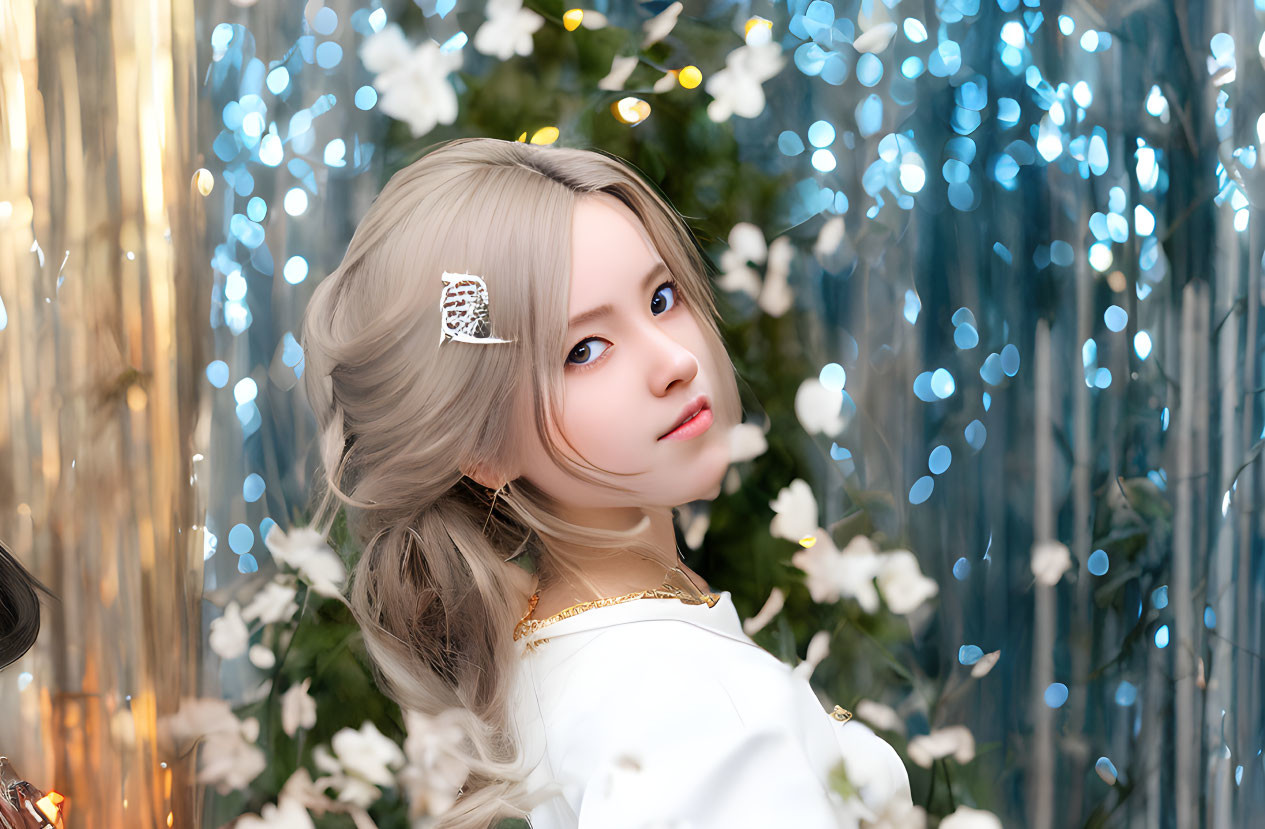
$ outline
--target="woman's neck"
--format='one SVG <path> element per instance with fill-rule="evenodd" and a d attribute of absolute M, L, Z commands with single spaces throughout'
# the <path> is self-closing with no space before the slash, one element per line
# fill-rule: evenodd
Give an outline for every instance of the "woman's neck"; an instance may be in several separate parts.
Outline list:
<path fill-rule="evenodd" d="M 566 549 L 562 553 L 582 571 L 582 580 L 559 568 L 549 568 L 547 562 L 538 583 L 538 602 L 534 617 L 543 618 L 573 605 L 660 587 L 676 568 L 701 592 L 711 592 L 707 583 L 680 560 L 677 548 L 671 508 L 649 508 L 650 523 L 642 537 L 658 553 L 652 559 L 639 552 L 625 551 L 618 552 Z"/>

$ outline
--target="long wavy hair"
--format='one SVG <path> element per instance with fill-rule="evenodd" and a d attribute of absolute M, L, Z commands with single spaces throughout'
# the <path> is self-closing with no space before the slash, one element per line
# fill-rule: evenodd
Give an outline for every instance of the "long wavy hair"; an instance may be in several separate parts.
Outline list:
<path fill-rule="evenodd" d="M 41 607 L 38 593 L 42 592 L 51 598 L 55 598 L 47 588 L 23 567 L 0 541 L 0 669 L 5 668 L 23 656 L 35 644 L 41 624 Z"/>
<path fill-rule="evenodd" d="M 461 749 L 470 772 L 461 797 L 436 823 L 437 829 L 484 829 L 504 817 L 523 817 L 537 801 L 522 789 L 521 749 L 512 730 L 512 680 L 518 655 L 511 633 L 527 608 L 518 561 L 547 584 L 554 573 L 594 589 L 580 566 L 555 550 L 560 542 L 590 550 L 656 555 L 641 536 L 650 515 L 629 532 L 585 528 L 563 520 L 549 495 L 522 478 L 495 493 L 464 475 L 462 470 L 501 467 L 516 439 L 515 422 L 531 421 L 554 462 L 591 485 L 629 493 L 588 473 L 601 467 L 572 463 L 547 437 L 560 412 L 570 286 L 573 212 L 578 199 L 594 193 L 615 196 L 634 213 L 678 284 L 678 297 L 696 318 L 708 341 L 708 353 L 699 356 L 718 383 L 713 404 L 717 427 L 729 428 L 742 418 L 736 374 L 718 327 L 709 262 L 682 218 L 657 190 L 622 160 L 598 151 L 466 137 L 435 145 L 391 177 L 358 225 L 341 264 L 315 287 L 301 328 L 304 391 L 317 419 L 321 470 L 312 489 L 312 527 L 326 535 L 341 508 L 361 553 L 347 589 L 381 688 L 400 705 L 432 716 L 456 708 L 467 740 Z M 491 334 L 512 344 L 440 343 L 440 275 L 444 270 L 482 275 L 491 296 Z"/>

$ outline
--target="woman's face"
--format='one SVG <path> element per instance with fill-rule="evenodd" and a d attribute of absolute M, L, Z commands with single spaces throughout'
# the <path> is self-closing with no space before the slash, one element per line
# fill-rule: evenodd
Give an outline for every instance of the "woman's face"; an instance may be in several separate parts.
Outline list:
<path fill-rule="evenodd" d="M 574 447 L 594 466 L 633 475 L 623 477 L 597 473 L 601 478 L 637 490 L 639 498 L 603 491 L 569 477 L 548 458 L 534 426 L 525 428 L 518 473 L 568 507 L 673 506 L 717 496 L 730 460 L 728 434 L 719 420 L 691 439 L 661 439 L 678 421 L 686 406 L 702 394 L 715 407 L 716 368 L 709 359 L 703 330 L 670 282 L 674 279 L 636 217 L 621 201 L 605 193 L 581 197 L 574 212 L 568 331 L 564 353 L 556 355 L 565 380 L 561 428 Z M 568 457 L 579 460 L 556 432 L 552 442 Z M 578 322 L 576 318 L 609 304 L 607 313 Z"/>

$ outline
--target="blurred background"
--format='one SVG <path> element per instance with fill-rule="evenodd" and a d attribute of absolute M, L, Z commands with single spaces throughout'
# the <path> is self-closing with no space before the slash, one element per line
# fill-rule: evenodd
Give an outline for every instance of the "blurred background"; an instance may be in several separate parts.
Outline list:
<path fill-rule="evenodd" d="M 1265 443 L 1262 300 L 1265 109 L 1265 1 L 834 0 L 562 3 L 533 0 L 370 2 L 211 0 L 9 0 L 0 14 L 0 539 L 63 600 L 47 609 L 38 646 L 0 676 L 0 745 L 34 784 L 64 793 L 70 824 L 85 828 L 250 825 L 418 827 L 449 804 L 457 789 L 434 764 L 433 736 L 376 692 L 351 614 L 317 573 L 349 569 L 357 553 L 339 526 L 329 544 L 301 534 L 315 457 L 296 332 L 310 290 L 338 264 L 358 220 L 387 178 L 433 143 L 465 134 L 606 150 L 629 161 L 677 206 L 706 249 L 747 413 L 722 496 L 680 508 L 680 544 L 689 565 L 732 596 L 751 636 L 888 739 L 907 761 L 915 799 L 932 827 L 948 816 L 1026 826 L 1247 827 L 1265 808 L 1265 570 L 1261 450 Z"/>

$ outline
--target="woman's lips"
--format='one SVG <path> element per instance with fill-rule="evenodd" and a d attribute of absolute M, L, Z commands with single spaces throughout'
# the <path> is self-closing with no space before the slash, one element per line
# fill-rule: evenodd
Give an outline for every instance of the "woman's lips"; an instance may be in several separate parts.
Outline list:
<path fill-rule="evenodd" d="M 700 412 L 668 434 L 663 436 L 660 440 L 686 440 L 699 436 L 709 429 L 713 421 L 713 415 L 710 407 L 704 407 Z"/>

